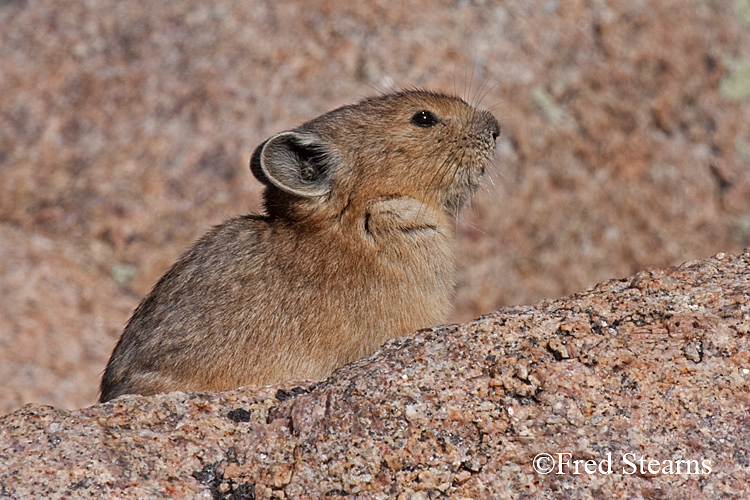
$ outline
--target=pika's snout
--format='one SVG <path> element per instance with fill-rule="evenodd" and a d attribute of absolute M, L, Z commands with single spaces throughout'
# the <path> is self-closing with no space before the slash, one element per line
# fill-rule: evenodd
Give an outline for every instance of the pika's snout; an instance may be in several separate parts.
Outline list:
<path fill-rule="evenodd" d="M 487 111 L 481 112 L 485 117 L 488 129 L 492 138 L 493 145 L 495 143 L 501 132 L 500 126 L 493 114 Z"/>

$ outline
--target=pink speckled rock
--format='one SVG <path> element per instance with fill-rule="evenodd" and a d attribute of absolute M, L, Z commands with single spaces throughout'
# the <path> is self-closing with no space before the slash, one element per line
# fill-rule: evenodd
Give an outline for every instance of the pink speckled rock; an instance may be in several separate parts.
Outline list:
<path fill-rule="evenodd" d="M 175 393 L 148 398 L 131 396 L 73 412 L 31 404 L 0 419 L 0 494 L 14 498 L 142 498 L 175 497 L 243 499 L 292 498 L 504 499 L 509 498 L 744 498 L 750 485 L 750 249 L 740 256 L 725 254 L 673 268 L 648 270 L 629 278 L 605 282 L 584 293 L 534 306 L 503 309 L 466 324 L 426 330 L 391 341 L 374 354 L 337 371 L 330 379 L 261 389 L 249 388 L 215 394 Z M 546 475 L 534 469 L 552 465 Z"/>
<path fill-rule="evenodd" d="M 503 128 L 489 180 L 457 221 L 458 283 L 453 321 L 463 322 L 500 307 L 566 296 L 610 277 L 629 275 L 648 266 L 663 267 L 725 251 L 737 253 L 750 244 L 750 96 L 731 96 L 721 90 L 742 75 L 742 63 L 750 60 L 750 29 L 738 0 L 524 0 L 434 0 L 426 10 L 424 1 L 258 0 L 127 0 L 0 0 L 0 415 L 32 402 L 70 409 L 95 403 L 99 376 L 132 310 L 181 253 L 212 226 L 230 217 L 258 211 L 261 187 L 247 169 L 251 153 L 263 140 L 332 109 L 394 87 L 422 86 L 457 93 L 492 110 Z"/>

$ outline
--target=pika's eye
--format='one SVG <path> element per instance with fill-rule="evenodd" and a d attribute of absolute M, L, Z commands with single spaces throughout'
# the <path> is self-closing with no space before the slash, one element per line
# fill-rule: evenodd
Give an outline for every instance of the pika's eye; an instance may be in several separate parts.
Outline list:
<path fill-rule="evenodd" d="M 431 112 L 426 110 L 423 110 L 418 112 L 412 117 L 411 122 L 413 124 L 420 127 L 425 128 L 431 127 L 437 124 L 438 120 Z"/>

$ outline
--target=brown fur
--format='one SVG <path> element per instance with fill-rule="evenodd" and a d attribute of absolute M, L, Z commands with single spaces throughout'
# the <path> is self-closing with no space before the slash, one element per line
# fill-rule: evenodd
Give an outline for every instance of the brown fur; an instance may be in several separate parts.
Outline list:
<path fill-rule="evenodd" d="M 136 309 L 112 355 L 102 379 L 100 402 L 128 393 L 151 394 L 175 390 L 222 390 L 250 384 L 267 384 L 292 379 L 322 379 L 338 367 L 370 353 L 391 337 L 444 322 L 450 310 L 454 283 L 453 217 L 478 186 L 486 164 L 492 157 L 499 128 L 490 112 L 478 111 L 458 98 L 422 91 L 407 91 L 373 98 L 332 111 L 289 132 L 278 134 L 258 147 L 251 162 L 252 172 L 266 185 L 265 200 L 267 215 L 238 217 L 214 228 L 181 257 Z M 418 125 L 412 120 L 421 110 L 429 110 L 438 122 Z"/>

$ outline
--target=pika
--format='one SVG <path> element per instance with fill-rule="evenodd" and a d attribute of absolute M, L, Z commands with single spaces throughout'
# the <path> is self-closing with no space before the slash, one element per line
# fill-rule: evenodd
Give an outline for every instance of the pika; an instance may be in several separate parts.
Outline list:
<path fill-rule="evenodd" d="M 500 127 L 492 113 L 475 109 L 460 98 L 423 90 L 407 90 L 369 98 L 334 110 L 289 131 L 278 133 L 256 148 L 250 162 L 251 173 L 264 184 L 264 215 L 239 216 L 213 228 L 178 260 L 134 311 L 111 356 L 100 384 L 100 403 L 124 394 L 149 395 L 177 390 L 224 390 L 252 384 L 263 385 L 294 379 L 323 379 L 338 367 L 369 354 L 390 338 L 447 321 L 454 289 L 454 222 L 458 211 L 480 185 L 486 166 L 493 156 Z"/>

